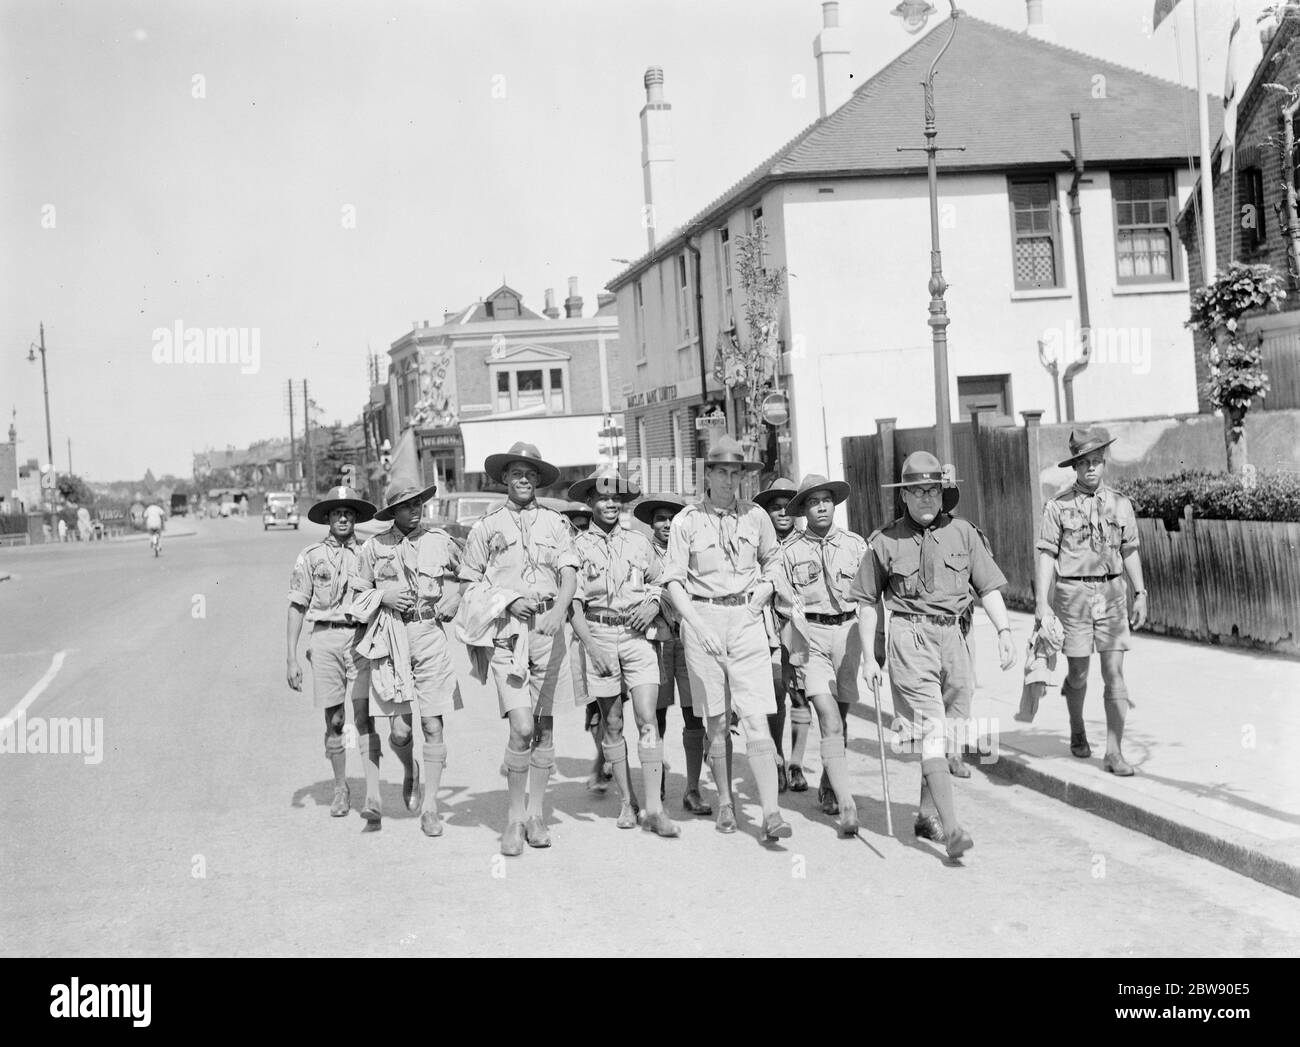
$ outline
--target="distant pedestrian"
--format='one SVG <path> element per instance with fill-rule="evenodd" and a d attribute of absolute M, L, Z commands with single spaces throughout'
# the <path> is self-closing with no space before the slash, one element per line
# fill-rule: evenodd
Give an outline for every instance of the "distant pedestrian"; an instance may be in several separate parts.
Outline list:
<path fill-rule="evenodd" d="M 1058 466 L 1075 468 L 1076 482 L 1044 505 L 1036 575 L 1036 614 L 1040 623 L 1055 615 L 1064 627 L 1064 652 L 1070 665 L 1061 691 L 1067 702 L 1071 733 L 1070 752 L 1079 759 L 1092 756 L 1082 715 L 1092 651 L 1098 652 L 1104 684 L 1104 707 L 1107 724 L 1104 770 L 1124 778 L 1135 773 L 1122 754 L 1122 736 L 1130 701 L 1123 673 L 1124 652 L 1129 648 L 1130 627 L 1139 628 L 1147 618 L 1147 601 L 1139 552 L 1139 537 L 1132 502 L 1103 483 L 1106 448 L 1115 441 L 1104 428 L 1074 429 L 1069 436 L 1070 455 Z M 1134 594 L 1132 612 L 1128 609 L 1126 573 Z"/>
<path fill-rule="evenodd" d="M 93 534 L 91 524 L 90 514 L 87 508 L 83 505 L 78 508 L 77 513 L 77 524 L 79 540 L 88 542 L 92 540 Z"/>
<path fill-rule="evenodd" d="M 57 521 L 58 537 L 60 543 L 68 541 L 68 527 L 65 519 L 60 515 Z"/>

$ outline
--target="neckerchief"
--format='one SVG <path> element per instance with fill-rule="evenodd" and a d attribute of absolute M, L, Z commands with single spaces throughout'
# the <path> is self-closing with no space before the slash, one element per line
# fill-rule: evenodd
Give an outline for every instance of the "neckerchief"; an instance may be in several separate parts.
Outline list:
<path fill-rule="evenodd" d="M 534 582 L 543 574 L 542 566 L 535 557 L 531 541 L 531 530 L 536 521 L 538 506 L 535 499 L 524 506 L 517 505 L 513 500 L 507 499 L 507 508 L 519 531 L 524 562 L 521 575 L 525 581 Z"/>
<path fill-rule="evenodd" d="M 826 549 L 828 545 L 834 545 L 832 539 L 838 536 L 838 530 L 833 526 L 824 537 L 820 538 L 806 528 L 803 536 L 809 541 L 815 543 L 818 549 L 822 569 L 823 579 L 832 607 L 832 613 L 841 613 L 842 607 L 832 583 L 832 574 L 826 560 Z"/>
<path fill-rule="evenodd" d="M 1095 490 L 1089 490 L 1077 482 L 1073 485 L 1076 496 L 1087 498 L 1090 547 L 1095 552 L 1104 552 L 1107 548 L 1108 533 L 1103 508 L 1103 485 L 1099 484 Z"/>
<path fill-rule="evenodd" d="M 937 531 L 946 514 L 940 512 L 930 525 L 924 527 L 916 522 L 908 512 L 905 518 L 910 531 L 917 537 L 920 547 L 920 579 L 923 590 L 933 592 L 935 588 L 935 580 L 936 562 L 940 557 Z"/>
<path fill-rule="evenodd" d="M 620 548 L 625 540 L 627 532 L 618 521 L 607 534 L 594 522 L 587 532 L 602 540 L 606 555 L 606 561 L 604 573 L 605 579 L 606 598 L 611 606 L 614 606 L 616 598 L 632 575 L 633 564 L 628 560 L 626 571 L 618 578 L 614 570 L 617 551 L 613 546 L 618 540 Z"/>
<path fill-rule="evenodd" d="M 738 503 L 733 503 L 732 508 L 726 509 L 715 506 L 707 496 L 700 503 L 717 529 L 720 547 L 726 556 L 730 565 L 734 570 L 739 554 L 738 521 Z"/>

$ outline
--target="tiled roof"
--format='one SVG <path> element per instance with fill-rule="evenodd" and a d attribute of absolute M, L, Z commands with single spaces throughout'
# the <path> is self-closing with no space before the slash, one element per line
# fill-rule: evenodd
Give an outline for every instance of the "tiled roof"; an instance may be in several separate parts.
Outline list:
<path fill-rule="evenodd" d="M 1070 112 L 1080 111 L 1084 161 L 1092 168 L 1152 161 L 1188 161 L 1197 153 L 1195 92 L 1165 80 L 963 14 L 934 80 L 939 147 L 965 146 L 965 151 L 939 153 L 939 171 L 998 170 L 1037 165 L 1068 166 L 1063 150 L 1074 151 Z M 640 258 L 606 285 L 612 290 L 685 239 L 684 230 L 733 208 L 747 195 L 769 181 L 850 175 L 869 176 L 925 172 L 925 156 L 919 152 L 898 152 L 898 146 L 923 146 L 923 79 L 952 27 L 946 19 L 858 88 L 841 108 L 810 125 L 691 219 L 663 245 Z M 1210 98 L 1210 140 L 1216 141 L 1222 127 L 1222 100 Z"/>

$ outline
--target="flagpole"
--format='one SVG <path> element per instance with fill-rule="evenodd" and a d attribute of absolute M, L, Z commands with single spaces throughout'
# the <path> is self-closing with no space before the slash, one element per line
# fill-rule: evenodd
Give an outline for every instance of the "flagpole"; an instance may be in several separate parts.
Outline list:
<path fill-rule="evenodd" d="M 1203 280 L 1206 285 L 1211 283 L 1218 271 L 1216 255 L 1214 204 L 1213 195 L 1213 173 L 1211 165 L 1211 145 L 1209 141 L 1208 97 L 1204 87 L 1199 28 L 1199 11 L 1201 0 L 1193 0 L 1193 23 L 1200 152 L 1200 185 L 1202 200 Z"/>

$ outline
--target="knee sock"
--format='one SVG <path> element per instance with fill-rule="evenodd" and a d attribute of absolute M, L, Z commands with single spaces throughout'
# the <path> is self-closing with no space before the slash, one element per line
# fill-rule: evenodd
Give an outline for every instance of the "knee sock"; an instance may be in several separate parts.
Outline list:
<path fill-rule="evenodd" d="M 653 745 L 639 744 L 638 755 L 642 770 L 646 809 L 650 813 L 656 813 L 662 810 L 660 792 L 663 776 L 663 742 L 659 741 Z"/>
<path fill-rule="evenodd" d="M 806 746 L 812 718 L 812 712 L 809 707 L 791 707 L 789 716 L 791 725 L 792 744 L 790 758 L 790 764 L 803 767 L 806 756 Z"/>
<path fill-rule="evenodd" d="M 783 747 L 783 740 L 786 717 L 786 705 L 783 698 L 778 698 L 778 709 L 776 713 L 768 715 L 767 720 L 770 734 L 774 743 L 776 752 L 783 762 L 784 758 Z"/>
<path fill-rule="evenodd" d="M 545 747 L 539 746 L 533 748 L 529 769 L 529 794 L 527 806 L 528 818 L 544 818 L 544 804 L 547 785 L 555 764 L 555 750 L 553 745 Z"/>
<path fill-rule="evenodd" d="M 731 786 L 734 779 L 733 763 L 734 761 L 734 741 L 729 729 L 728 729 L 725 736 L 725 766 L 727 778 L 728 795 L 731 791 Z"/>
<path fill-rule="evenodd" d="M 732 804 L 731 781 L 728 772 L 728 764 L 730 749 L 729 731 L 725 724 L 720 727 L 718 732 L 709 742 L 708 758 L 718 796 L 719 805 Z"/>
<path fill-rule="evenodd" d="M 764 816 L 776 813 L 778 809 L 778 791 L 775 745 L 769 737 L 747 738 L 747 754 L 750 770 L 755 780 Z"/>
<path fill-rule="evenodd" d="M 656 709 L 656 720 L 659 738 L 662 739 L 666 736 L 666 730 L 668 707 Z"/>
<path fill-rule="evenodd" d="M 920 794 L 918 818 L 924 817 L 937 814 L 937 813 L 924 772 L 921 779 Z"/>
<path fill-rule="evenodd" d="M 341 785 L 346 785 L 346 754 L 343 736 L 327 733 L 325 737 L 325 753 L 332 766 L 336 786 Z"/>
<path fill-rule="evenodd" d="M 1120 752 L 1127 712 L 1130 705 L 1126 684 L 1120 683 L 1106 687 L 1104 693 L 1104 707 L 1107 724 L 1107 752 Z"/>
<path fill-rule="evenodd" d="M 694 790 L 698 791 L 704 753 L 704 741 L 706 732 L 703 727 L 696 728 L 684 727 L 682 735 L 686 764 L 686 791 Z"/>
<path fill-rule="evenodd" d="M 855 802 L 852 795 L 847 772 L 847 762 L 845 742 L 842 736 L 832 736 L 821 739 L 820 750 L 821 758 L 826 775 L 841 807 L 852 806 Z"/>
<path fill-rule="evenodd" d="M 525 799 L 528 780 L 530 760 L 530 751 L 517 752 L 507 746 L 504 760 L 507 771 L 508 790 L 509 796 L 508 822 L 523 822 L 525 817 Z"/>
<path fill-rule="evenodd" d="M 612 776 L 623 804 L 631 803 L 631 792 L 628 765 L 628 752 L 625 739 L 621 739 L 615 743 L 603 743 L 603 752 L 605 761 L 610 765 Z"/>
<path fill-rule="evenodd" d="M 924 777 L 945 832 L 948 836 L 959 827 L 956 814 L 950 773 L 946 758 L 942 757 L 923 758 L 922 765 Z"/>
<path fill-rule="evenodd" d="M 1087 688 L 1086 682 L 1076 690 L 1072 687 L 1068 680 L 1062 685 L 1061 692 L 1067 703 L 1071 733 L 1082 733 L 1085 729 L 1083 714 L 1084 701 Z"/>
<path fill-rule="evenodd" d="M 432 743 L 426 742 L 423 746 L 423 754 L 426 782 L 424 804 L 424 810 L 436 812 L 438 808 L 436 795 L 439 788 L 446 761 L 447 747 L 445 743 Z"/>
<path fill-rule="evenodd" d="M 358 749 L 362 758 L 365 777 L 367 798 L 378 798 L 380 794 L 379 781 L 379 773 L 381 750 L 381 741 L 380 736 L 372 732 L 357 735 Z"/>

